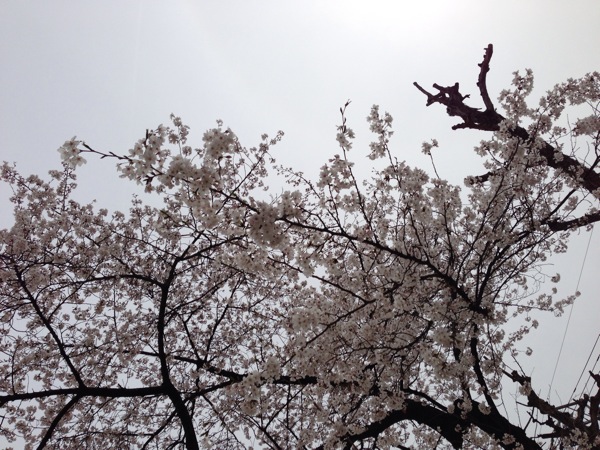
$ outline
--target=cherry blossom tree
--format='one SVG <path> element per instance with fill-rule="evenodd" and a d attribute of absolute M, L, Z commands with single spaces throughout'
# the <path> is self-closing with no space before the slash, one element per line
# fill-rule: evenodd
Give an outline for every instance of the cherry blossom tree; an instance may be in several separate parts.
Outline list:
<path fill-rule="evenodd" d="M 532 107 L 525 101 L 533 86 L 533 74 L 515 74 L 512 88 L 501 92 L 498 113 L 487 92 L 486 78 L 493 50 L 490 44 L 481 63 L 477 84 L 485 109 L 467 106 L 458 86 L 434 85 L 435 95 L 415 83 L 430 104 L 440 103 L 463 121 L 454 127 L 489 131 L 489 138 L 476 148 L 486 172 L 467 176 L 464 186 L 457 186 L 397 160 L 390 145 L 393 119 L 374 105 L 367 120 L 375 136 L 368 155 L 374 168 L 370 180 L 360 179 L 349 156 L 355 133 L 347 126 L 344 106 L 337 137 L 340 149 L 321 169 L 318 181 L 276 164 L 270 151 L 283 135 L 263 136 L 259 146 L 246 149 L 223 123 L 205 133 L 200 148 L 188 146 L 188 127 L 172 115 L 172 125 L 149 130 L 127 154 L 103 152 L 74 137 L 60 148 L 64 169 L 50 172 L 50 180 L 22 176 L 11 164 L 2 165 L 2 180 L 12 186 L 15 224 L 0 233 L 0 374 L 0 434 L 6 440 L 24 439 L 31 448 L 248 448 L 250 441 L 263 448 L 501 448 L 505 449 L 600 448 L 599 423 L 600 390 L 557 406 L 543 399 L 537 384 L 518 364 L 529 352 L 520 341 L 548 311 L 560 314 L 579 294 L 559 292 L 560 275 L 543 273 L 543 262 L 553 254 L 567 252 L 570 231 L 589 228 L 600 219 L 598 203 L 600 196 L 600 74 L 594 73 L 558 85 Z M 152 199 L 135 197 L 128 213 L 115 213 L 73 200 L 76 168 L 87 157 L 116 159 L 120 175 L 142 185 Z M 510 414 L 502 387 L 508 383 L 519 386 L 518 415 Z M 587 110 L 573 123 L 564 122 L 563 109 Z M 421 149 L 434 159 L 436 140 Z M 589 374 L 600 387 L 600 373 Z"/>

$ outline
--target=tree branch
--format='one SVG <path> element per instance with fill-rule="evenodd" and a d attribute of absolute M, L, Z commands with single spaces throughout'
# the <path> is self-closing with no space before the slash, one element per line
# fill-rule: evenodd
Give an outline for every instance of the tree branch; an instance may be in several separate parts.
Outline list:
<path fill-rule="evenodd" d="M 464 104 L 464 99 L 470 96 L 460 94 L 458 82 L 451 86 L 445 87 L 434 83 L 433 87 L 439 91 L 436 95 L 427 91 L 416 82 L 413 83 L 417 89 L 427 96 L 427 107 L 435 102 L 446 106 L 446 110 L 449 116 L 458 116 L 464 121 L 452 127 L 453 130 L 467 128 L 488 131 L 499 131 L 501 122 L 506 119 L 496 111 L 489 96 L 486 84 L 486 77 L 494 47 L 490 44 L 485 50 L 483 61 L 479 64 L 480 70 L 477 83 L 478 88 L 486 109 L 482 111 Z M 545 141 L 539 150 L 544 164 L 562 172 L 597 198 L 600 198 L 600 174 L 580 162 L 575 158 L 563 153 Z M 515 137 L 519 137 L 526 145 L 534 144 L 534 138 L 523 128 L 518 126 L 508 131 Z M 485 181 L 489 173 L 478 178 Z"/>
<path fill-rule="evenodd" d="M 480 70 L 477 86 L 479 87 L 481 97 L 488 111 L 495 111 L 495 109 L 490 98 L 487 90 L 486 79 L 487 73 L 489 70 L 489 65 L 493 52 L 493 45 L 490 43 L 485 50 L 483 61 L 479 64 Z"/>
<path fill-rule="evenodd" d="M 68 412 L 78 401 L 80 398 L 79 396 L 75 396 L 66 403 L 60 411 L 55 417 L 44 435 L 37 448 L 40 450 L 44 448 L 50 439 L 54 431 L 59 424 L 62 419 Z"/>
<path fill-rule="evenodd" d="M 383 419 L 370 423 L 363 432 L 343 437 L 342 440 L 346 442 L 346 449 L 351 449 L 354 442 L 369 438 L 374 438 L 395 424 L 404 421 L 414 421 L 435 430 L 449 442 L 456 449 L 462 448 L 463 442 L 463 433 L 468 430 L 471 426 L 475 426 L 500 442 L 501 446 L 506 449 L 542 450 L 540 446 L 532 439 L 528 437 L 523 429 L 511 423 L 497 412 L 492 411 L 488 415 L 480 411 L 478 402 L 472 401 L 473 408 L 461 418 L 461 411 L 454 413 L 447 412 L 411 399 L 405 399 L 405 408 L 392 411 Z M 501 442 L 507 434 L 514 437 L 514 442 L 510 443 Z"/>
<path fill-rule="evenodd" d="M 378 421 L 371 422 L 362 433 L 347 435 L 341 439 L 346 442 L 345 450 L 353 448 L 353 443 L 364 439 L 376 437 L 387 429 L 399 422 L 412 420 L 437 431 L 456 449 L 462 448 L 463 442 L 463 433 L 470 425 L 459 417 L 433 407 L 411 399 L 405 399 L 405 408 L 392 411 L 384 418 Z"/>
<path fill-rule="evenodd" d="M 561 408 L 553 405 L 539 397 L 531 387 L 531 377 L 523 376 L 514 371 L 510 373 L 504 372 L 509 378 L 523 386 L 528 390 L 527 397 L 529 406 L 538 410 L 542 413 L 558 422 L 547 421 L 546 424 L 555 430 L 557 436 L 569 437 L 576 430 L 587 436 L 588 440 L 591 445 L 591 449 L 600 449 L 600 445 L 595 444 L 598 437 L 598 420 L 597 413 L 600 400 L 600 375 L 596 374 L 592 374 L 599 387 L 597 394 L 591 399 L 590 408 L 590 416 L 594 415 L 592 422 L 589 426 L 584 423 L 583 416 L 584 411 L 580 411 L 581 418 L 573 416 L 566 412 L 560 411 Z M 581 401 L 575 403 L 585 406 L 590 399 L 584 397 Z"/>
<path fill-rule="evenodd" d="M 9 402 L 15 401 L 39 399 L 57 396 L 64 396 L 73 395 L 79 397 L 100 397 L 113 398 L 136 397 L 153 396 L 166 395 L 165 389 L 161 386 L 149 386 L 151 387 L 133 388 L 119 388 L 97 387 L 83 387 L 56 389 L 52 389 L 43 391 L 9 394 L 0 396 L 0 407 Z"/>
<path fill-rule="evenodd" d="M 554 220 L 550 220 L 545 223 L 552 231 L 561 231 L 584 226 L 600 221 L 600 210 L 595 212 L 589 213 L 577 218 L 569 220 L 564 221 Z"/>

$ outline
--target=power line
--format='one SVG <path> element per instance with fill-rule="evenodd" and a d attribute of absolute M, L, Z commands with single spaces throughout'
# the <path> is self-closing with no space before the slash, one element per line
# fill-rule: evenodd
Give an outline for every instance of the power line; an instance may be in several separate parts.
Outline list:
<path fill-rule="evenodd" d="M 574 305 L 571 305 L 570 311 L 560 347 L 556 362 L 548 391 L 547 399 L 549 400 L 550 394 L 557 370 L 564 345 L 569 327 L 574 307 Z M 593 233 L 593 228 L 592 228 L 583 260 L 581 268 L 576 287 L 576 291 L 578 291 L 583 271 L 586 261 L 590 246 Z"/>
<path fill-rule="evenodd" d="M 579 384 L 585 372 L 585 370 L 600 339 L 600 332 L 597 337 L 593 347 L 589 355 L 583 368 L 579 378 L 572 392 L 571 397 L 573 398 Z M 588 383 L 591 378 L 588 373 L 588 378 L 582 390 L 584 394 Z M 591 370 L 593 372 L 597 364 L 600 359 L 600 354 L 599 354 Z"/>

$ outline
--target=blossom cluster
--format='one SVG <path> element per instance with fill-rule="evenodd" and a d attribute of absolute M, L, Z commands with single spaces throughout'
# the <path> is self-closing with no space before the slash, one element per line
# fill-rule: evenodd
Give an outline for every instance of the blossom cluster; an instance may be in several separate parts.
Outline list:
<path fill-rule="evenodd" d="M 475 151 L 483 159 L 484 173 L 470 176 L 465 190 L 395 158 L 391 144 L 393 118 L 374 105 L 367 119 L 375 138 L 365 156 L 384 166 L 369 180 L 359 180 L 349 153 L 355 136 L 344 120 L 336 135 L 342 151 L 328 160 L 314 183 L 295 171 L 276 167 L 269 150 L 281 137 L 263 136 L 259 146 L 246 149 L 221 121 L 203 134 L 200 148 L 188 146 L 189 129 L 178 116 L 148 132 L 124 155 L 98 152 L 74 136 L 58 150 L 67 166 L 83 164 L 82 152 L 118 160 L 120 174 L 141 184 L 164 200 L 161 208 L 134 198 L 129 212 L 112 214 L 73 200 L 75 174 L 70 167 L 52 174 L 52 182 L 23 177 L 5 163 L 0 174 L 14 191 L 15 227 L 0 231 L 0 368 L 6 376 L 0 380 L 1 434 L 12 438 L 20 434 L 32 445 L 47 441 L 56 448 L 173 446 L 201 441 L 216 448 L 239 448 L 241 434 L 278 448 L 419 445 L 427 449 L 442 441 L 480 448 L 526 445 L 533 448 L 545 439 L 519 427 L 502 415 L 502 390 L 507 378 L 520 384 L 520 397 L 535 394 L 534 381 L 521 382 L 518 359 L 534 353 L 521 339 L 543 325 L 543 313 L 560 314 L 580 293 L 556 300 L 561 276 L 544 273 L 550 255 L 568 251 L 568 233 L 561 233 L 563 224 L 589 225 L 597 220 L 598 201 L 585 183 L 596 175 L 598 163 L 571 156 L 558 142 L 570 138 L 585 139 L 597 153 L 599 121 L 595 109 L 568 128 L 555 123 L 568 105 L 600 98 L 597 77 L 570 80 L 547 94 L 537 110 L 525 103 L 534 81 L 529 71 L 523 76 L 515 74 L 514 87 L 500 94 L 508 117 Z M 548 403 L 541 409 L 518 398 L 515 406 L 543 416 L 548 427 L 565 417 Z M 265 189 L 273 172 L 285 176 L 286 187 L 267 200 Z M 576 431 L 561 437 L 561 444 L 588 443 L 584 420 Z M 421 145 L 426 156 L 439 144 L 435 139 Z M 577 167 L 574 177 L 564 162 Z"/>
<path fill-rule="evenodd" d="M 77 140 L 75 135 L 74 137 L 64 143 L 58 150 L 60 154 L 62 160 L 68 165 L 72 167 L 76 167 L 82 165 L 86 163 L 86 159 L 81 156 L 81 151 L 79 147 L 82 141 Z"/>

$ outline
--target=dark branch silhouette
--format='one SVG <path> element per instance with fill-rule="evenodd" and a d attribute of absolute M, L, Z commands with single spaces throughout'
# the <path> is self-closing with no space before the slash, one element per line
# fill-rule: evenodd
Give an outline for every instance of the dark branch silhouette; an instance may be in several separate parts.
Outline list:
<path fill-rule="evenodd" d="M 490 69 L 490 62 L 493 52 L 493 45 L 489 44 L 486 48 L 482 62 L 478 64 L 480 69 L 477 84 L 479 92 L 485 106 L 484 110 L 478 109 L 465 104 L 464 100 L 470 95 L 462 95 L 459 90 L 459 83 L 449 86 L 442 86 L 436 83 L 432 85 L 439 93 L 431 94 L 416 82 L 413 83 L 417 89 L 427 96 L 427 106 L 436 103 L 444 105 L 449 116 L 456 116 L 461 118 L 463 122 L 452 126 L 453 130 L 466 128 L 487 131 L 499 131 L 501 122 L 506 118 L 497 112 L 489 96 L 486 81 L 486 76 Z M 564 174 L 576 184 L 582 187 L 596 198 L 600 200 L 600 175 L 593 164 L 590 168 L 575 158 L 562 152 L 546 141 L 542 141 L 540 146 L 540 137 L 532 134 L 519 125 L 508 128 L 513 137 L 518 137 L 525 147 L 531 149 L 536 146 L 541 157 L 540 164 L 544 164 Z M 593 214 L 565 222 L 550 221 L 546 224 L 553 230 L 558 231 L 588 224 L 600 220 L 599 214 Z M 488 173 L 471 178 L 473 182 L 486 182 L 493 173 Z"/>

